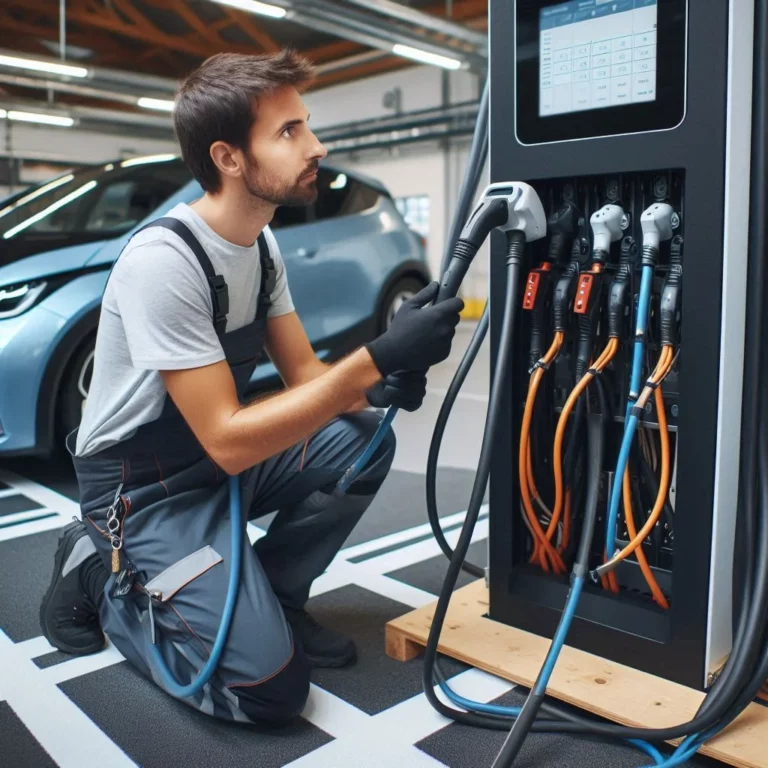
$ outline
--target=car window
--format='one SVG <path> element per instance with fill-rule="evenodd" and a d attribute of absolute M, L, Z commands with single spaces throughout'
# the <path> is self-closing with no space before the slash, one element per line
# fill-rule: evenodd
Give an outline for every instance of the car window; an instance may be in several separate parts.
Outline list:
<path fill-rule="evenodd" d="M 0 211 L 0 234 L 6 240 L 27 235 L 70 234 L 84 234 L 91 235 L 103 233 L 115 236 L 128 231 L 148 215 L 191 179 L 191 174 L 180 160 L 131 165 L 110 164 L 105 167 L 82 169 L 39 186 L 16 198 Z"/>
<path fill-rule="evenodd" d="M 270 225 L 273 229 L 346 216 L 368 210 L 376 204 L 381 193 L 367 184 L 342 172 L 325 168 L 319 168 L 317 181 L 318 197 L 313 205 L 302 207 L 279 207 Z"/>

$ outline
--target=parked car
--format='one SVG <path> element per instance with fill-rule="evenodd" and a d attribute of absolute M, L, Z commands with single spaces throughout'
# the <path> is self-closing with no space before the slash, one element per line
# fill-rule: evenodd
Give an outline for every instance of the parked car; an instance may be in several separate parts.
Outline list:
<path fill-rule="evenodd" d="M 203 193 L 179 157 L 165 155 L 129 159 L 71 172 L 0 202 L 0 455 L 45 454 L 61 449 L 64 435 L 78 425 L 89 385 L 101 299 L 111 266 L 134 231 L 179 203 L 193 201 Z M 378 181 L 324 164 L 318 173 L 318 200 L 308 207 L 278 209 L 271 225 L 282 252 L 294 303 L 320 359 L 333 361 L 386 329 L 401 302 L 422 288 L 430 279 L 424 250 L 417 236 L 408 229 L 386 189 Z M 280 383 L 276 371 L 266 357 L 250 381 L 253 391 Z"/>

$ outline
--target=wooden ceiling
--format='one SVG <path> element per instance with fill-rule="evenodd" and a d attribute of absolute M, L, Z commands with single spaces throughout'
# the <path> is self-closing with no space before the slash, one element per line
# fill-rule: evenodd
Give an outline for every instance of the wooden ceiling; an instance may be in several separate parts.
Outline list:
<path fill-rule="evenodd" d="M 253 53 L 277 51 L 286 44 L 296 48 L 318 65 L 372 50 L 360 44 L 322 34 L 291 21 L 268 19 L 205 0 L 66 0 L 66 40 L 70 61 L 174 78 L 182 77 L 208 56 L 221 51 Z M 32 55 L 58 56 L 59 34 L 59 0 L 0 0 L 0 48 Z M 320 75 L 314 87 L 319 88 L 413 65 L 408 60 L 388 55 L 382 58 Z M 451 20 L 480 30 L 487 29 L 487 0 L 453 0 Z M 445 17 L 446 2 L 413 3 L 422 11 Z M 15 87 L 3 86 L 6 95 L 30 95 Z M 72 97 L 72 102 L 85 100 Z"/>

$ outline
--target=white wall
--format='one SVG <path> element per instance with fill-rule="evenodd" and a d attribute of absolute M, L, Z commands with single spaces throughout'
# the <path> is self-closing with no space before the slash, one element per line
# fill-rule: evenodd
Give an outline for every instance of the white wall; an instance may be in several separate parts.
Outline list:
<path fill-rule="evenodd" d="M 441 72 L 438 68 L 429 66 L 414 66 L 395 72 L 378 75 L 351 83 L 333 86 L 305 94 L 303 100 L 311 114 L 310 127 L 317 128 L 370 119 L 394 114 L 393 110 L 386 109 L 382 102 L 385 93 L 399 87 L 401 91 L 401 110 L 405 112 L 439 106 L 441 102 Z"/>
<path fill-rule="evenodd" d="M 40 126 L 3 120 L 0 124 L 0 148 L 6 151 L 22 157 L 27 156 L 70 162 L 74 164 L 107 161 L 135 155 L 179 151 L 176 142 L 134 137 L 130 135 L 130 128 L 126 127 L 126 135 L 115 135 L 84 131 L 74 128 Z"/>

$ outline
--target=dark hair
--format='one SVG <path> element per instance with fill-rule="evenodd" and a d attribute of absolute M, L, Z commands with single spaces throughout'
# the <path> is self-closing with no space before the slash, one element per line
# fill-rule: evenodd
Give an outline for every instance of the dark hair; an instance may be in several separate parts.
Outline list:
<path fill-rule="evenodd" d="M 258 98 L 283 85 L 291 85 L 302 91 L 314 78 L 314 69 L 311 63 L 291 49 L 285 49 L 278 53 L 253 55 L 221 53 L 207 59 L 183 81 L 176 98 L 174 113 L 174 126 L 184 160 L 194 177 L 206 191 L 217 192 L 221 185 L 218 171 L 210 155 L 210 146 L 217 141 L 223 141 L 245 150 L 251 127 L 257 118 Z"/>

